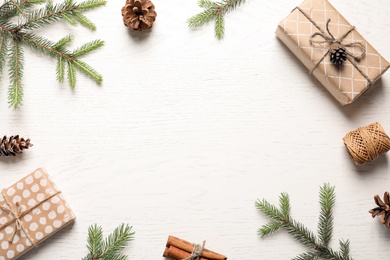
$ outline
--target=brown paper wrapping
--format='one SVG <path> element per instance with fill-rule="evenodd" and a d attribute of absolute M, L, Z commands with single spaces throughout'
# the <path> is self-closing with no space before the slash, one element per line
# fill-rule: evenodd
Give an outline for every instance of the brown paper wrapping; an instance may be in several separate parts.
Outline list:
<path fill-rule="evenodd" d="M 331 63 L 329 55 L 325 58 L 313 72 L 313 74 L 328 91 L 343 105 L 350 104 L 373 85 L 374 82 L 389 68 L 389 64 L 355 29 L 341 42 L 345 44 L 357 42 L 361 42 L 366 49 L 366 55 L 359 61 L 354 62 L 360 69 L 371 81 L 371 84 L 351 62 L 347 60 L 339 67 Z M 310 37 L 313 33 L 320 32 L 314 24 L 298 9 L 294 9 L 277 27 L 276 34 L 280 39 L 298 58 L 310 71 L 313 68 L 329 49 L 329 44 L 310 43 Z M 353 27 L 327 0 L 306 0 L 299 6 L 322 30 L 326 31 L 326 21 L 331 18 L 329 29 L 336 39 Z M 358 47 L 351 47 L 347 49 L 353 53 L 357 53 L 362 50 Z"/>
<path fill-rule="evenodd" d="M 56 232 L 74 221 L 75 216 L 67 204 L 62 195 L 45 171 L 44 169 L 40 168 L 25 177 L 13 185 L 3 190 L 0 194 L 0 260 L 8 260 L 17 258 L 36 246 Z M 17 230 L 18 221 L 20 225 L 21 230 Z M 19 214 L 19 222 L 14 213 Z M 16 231 L 15 236 L 12 235 Z M 8 241 L 12 238 L 12 242 Z"/>

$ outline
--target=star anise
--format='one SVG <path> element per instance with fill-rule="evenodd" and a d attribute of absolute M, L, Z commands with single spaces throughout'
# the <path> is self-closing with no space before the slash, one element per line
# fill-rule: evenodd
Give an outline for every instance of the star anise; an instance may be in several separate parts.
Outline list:
<path fill-rule="evenodd" d="M 375 202 L 378 206 L 370 210 L 369 213 L 371 213 L 373 218 L 377 216 L 381 216 L 380 222 L 386 226 L 388 228 L 390 228 L 390 196 L 389 192 L 385 192 L 383 197 L 383 201 L 382 201 L 377 194 L 374 198 Z"/>

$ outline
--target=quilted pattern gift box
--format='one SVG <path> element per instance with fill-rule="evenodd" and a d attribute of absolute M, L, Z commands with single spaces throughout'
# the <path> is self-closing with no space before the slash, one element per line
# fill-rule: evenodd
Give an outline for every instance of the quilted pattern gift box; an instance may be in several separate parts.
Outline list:
<path fill-rule="evenodd" d="M 15 259 L 22 255 L 34 247 L 36 247 L 43 241 L 61 229 L 74 221 L 75 217 L 72 211 L 55 185 L 47 174 L 44 169 L 40 168 L 25 177 L 8 188 L 2 190 L 0 194 L 0 260 L 6 260 Z"/>
<path fill-rule="evenodd" d="M 371 88 L 376 80 L 388 69 L 390 64 L 381 56 L 343 16 L 326 0 L 306 0 L 299 6 L 294 9 L 277 27 L 276 34 L 280 39 L 297 57 L 332 95 L 343 105 L 349 104 L 354 101 L 366 91 Z"/>

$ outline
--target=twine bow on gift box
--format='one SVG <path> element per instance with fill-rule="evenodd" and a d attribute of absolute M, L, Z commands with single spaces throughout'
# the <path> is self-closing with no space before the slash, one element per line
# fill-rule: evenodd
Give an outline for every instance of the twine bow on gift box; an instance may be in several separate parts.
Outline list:
<path fill-rule="evenodd" d="M 12 233 L 9 237 L 8 239 L 9 243 L 13 243 L 13 241 L 17 233 L 17 232 L 21 232 L 23 230 L 29 240 L 35 247 L 37 246 L 33 240 L 31 239 L 23 226 L 21 221 L 20 219 L 22 216 L 22 208 L 19 202 L 15 202 L 15 210 L 12 210 L 12 208 L 10 204 L 7 200 L 5 194 L 5 190 L 2 191 L 5 201 L 9 208 L 3 207 L 5 206 L 0 206 L 0 207 L 3 211 L 7 211 L 13 214 L 14 218 L 14 219 L 10 221 L 15 221 L 15 223 L 14 228 Z M 6 226 L 8 225 L 3 225 Z"/>
<path fill-rule="evenodd" d="M 0 206 L 0 209 L 11 212 L 14 216 L 15 220 L 15 227 L 13 231 L 8 240 L 11 244 L 12 243 L 17 232 L 19 232 L 22 230 L 23 230 L 25 234 L 26 234 L 30 241 L 31 242 L 35 245 L 31 239 L 29 238 L 27 233 L 24 229 L 21 222 L 20 218 L 22 213 L 22 209 L 19 202 L 17 202 L 15 203 L 16 209 L 17 210 L 13 211 L 10 209 L 5 208 L 7 207 Z"/>
<path fill-rule="evenodd" d="M 314 66 L 309 73 L 312 74 L 317 67 L 318 67 L 328 54 L 330 54 L 332 62 L 337 65 L 341 65 L 343 61 L 348 60 L 359 72 L 370 84 L 372 83 L 371 79 L 359 68 L 355 61 L 358 61 L 365 57 L 366 51 L 366 47 L 362 43 L 358 42 L 353 42 L 345 44 L 341 42 L 356 28 L 353 26 L 344 34 L 337 38 L 332 34 L 329 28 L 330 23 L 331 19 L 328 19 L 326 25 L 326 32 L 306 13 L 299 7 L 295 7 L 320 31 L 312 34 L 309 40 L 311 44 L 319 44 L 328 43 L 329 46 L 328 49 L 322 57 Z M 355 54 L 349 51 L 348 48 L 351 48 L 357 46 L 362 50 L 359 54 Z M 323 37 L 323 40 L 315 40 L 314 38 L 318 36 Z"/>
<path fill-rule="evenodd" d="M 0 204 L 0 209 L 2 210 L 13 214 L 14 218 L 3 224 L 0 228 L 5 227 L 7 226 L 13 222 L 15 222 L 13 231 L 9 237 L 8 240 L 9 243 L 13 243 L 15 237 L 18 232 L 19 234 L 22 230 L 26 236 L 33 246 L 37 247 L 37 245 L 34 241 L 28 234 L 28 233 L 21 220 L 21 218 L 37 207 L 41 204 L 55 196 L 61 192 L 59 191 L 53 192 L 53 193 L 40 202 L 35 205 L 35 206 L 30 208 L 23 212 L 22 206 L 21 206 L 19 202 L 15 202 L 15 209 L 12 209 L 12 204 L 7 198 L 5 189 L 3 189 L 2 192 L 3 198 L 4 196 L 5 204 L 9 207 L 5 207 L 1 205 Z"/>

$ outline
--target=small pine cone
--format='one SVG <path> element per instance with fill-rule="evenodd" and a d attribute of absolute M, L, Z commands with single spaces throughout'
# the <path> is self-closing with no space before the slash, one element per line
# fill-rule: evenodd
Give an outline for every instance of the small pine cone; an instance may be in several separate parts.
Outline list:
<path fill-rule="evenodd" d="M 346 61 L 347 57 L 346 51 L 344 47 L 339 44 L 333 44 L 330 49 L 330 59 L 333 64 L 339 65 L 343 63 L 343 61 Z"/>
<path fill-rule="evenodd" d="M 157 15 L 155 11 L 155 7 L 150 0 L 126 0 L 126 5 L 122 9 L 122 13 L 124 25 L 136 31 L 140 31 L 148 29 L 152 27 Z"/>
<path fill-rule="evenodd" d="M 369 211 L 369 213 L 371 213 L 373 218 L 377 216 L 381 216 L 380 221 L 380 223 L 385 225 L 388 228 L 390 228 L 390 196 L 389 192 L 385 192 L 383 198 L 383 202 L 378 195 L 374 196 L 374 200 L 377 205 L 378 206 L 374 208 Z"/>
<path fill-rule="evenodd" d="M 34 146 L 30 143 L 30 139 L 19 138 L 19 134 L 15 136 L 11 136 L 11 137 L 7 139 L 6 135 L 1 139 L 0 148 L 0 156 L 14 156 L 21 153 L 23 149 L 27 149 L 32 146 Z"/>

